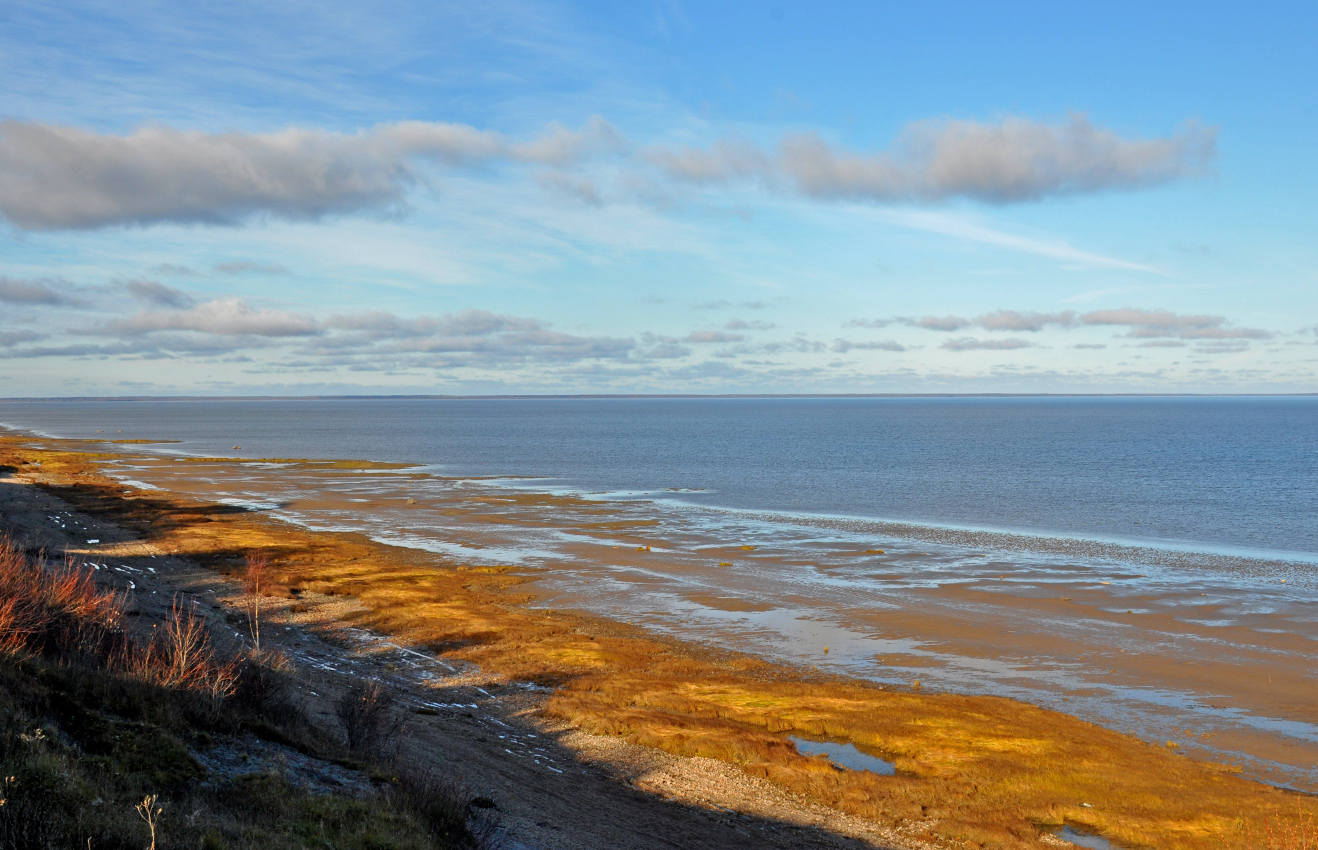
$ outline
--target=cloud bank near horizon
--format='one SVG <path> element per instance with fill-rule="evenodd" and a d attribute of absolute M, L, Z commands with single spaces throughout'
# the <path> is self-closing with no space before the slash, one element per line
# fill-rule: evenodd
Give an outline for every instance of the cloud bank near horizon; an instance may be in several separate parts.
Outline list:
<path fill-rule="evenodd" d="M 1169 311 L 1128 308 L 1120 308 L 1078 313 L 1070 310 L 1048 313 L 1000 309 L 974 318 L 953 315 L 916 317 L 900 316 L 886 318 L 849 320 L 846 326 L 877 329 L 895 325 L 941 332 L 953 332 L 975 327 L 985 330 L 1036 333 L 1048 328 L 1065 329 L 1100 326 L 1123 327 L 1127 329 L 1125 336 L 1140 339 L 1172 338 L 1186 340 L 1265 340 L 1273 338 L 1274 332 L 1263 329 L 1233 326 L 1224 315 L 1180 314 Z M 968 350 L 945 342 L 943 347 L 952 350 Z M 977 348 L 1005 348 L 1001 345 L 981 345 Z"/>

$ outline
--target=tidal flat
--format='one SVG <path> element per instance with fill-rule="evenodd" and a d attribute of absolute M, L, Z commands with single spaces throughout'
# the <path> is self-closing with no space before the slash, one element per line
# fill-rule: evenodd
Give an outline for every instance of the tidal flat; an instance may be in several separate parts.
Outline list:
<path fill-rule="evenodd" d="M 927 544 L 919 552 L 816 533 L 810 554 L 785 559 L 763 535 L 679 547 L 652 514 L 629 526 L 628 501 L 573 497 L 408 472 L 283 470 L 275 463 L 194 465 L 166 459 L 79 451 L 79 445 L 6 439 L 7 466 L 38 471 L 43 485 L 89 511 L 103 511 L 136 525 L 150 545 L 225 570 L 242 551 L 266 551 L 288 591 L 351 598 L 357 607 L 350 624 L 545 691 L 536 715 L 586 732 L 614 736 L 681 756 L 707 756 L 849 814 L 914 829 L 929 840 L 979 841 L 989 846 L 1030 846 L 1049 824 L 1103 835 L 1119 846 L 1214 847 L 1236 844 L 1280 818 L 1300 822 L 1313 816 L 1313 799 L 1244 777 L 1245 765 L 1216 764 L 1209 754 L 1215 732 L 1191 727 L 1175 704 L 1163 707 L 1184 729 L 1178 737 L 1144 740 L 1017 699 L 950 692 L 939 672 L 981 668 L 1034 693 L 1070 695 L 1046 675 L 1069 646 L 1060 624 L 1091 618 L 1111 632 L 1150 616 L 1148 645 L 1164 642 L 1177 621 L 1155 592 L 1130 586 L 1142 577 L 1115 572 L 1084 588 L 1063 570 L 1032 565 L 1012 583 L 992 556 L 974 553 L 981 572 L 967 588 L 902 566 L 928 559 L 950 575 L 966 569 Z M 878 622 L 860 630 L 843 618 L 803 615 L 820 588 L 842 587 L 833 573 L 846 552 L 857 562 L 884 559 L 872 569 L 890 588 Z M 346 530 L 363 506 L 432 512 L 392 527 L 462 542 L 463 560 L 448 552 L 380 544 L 371 530 Z M 838 770 L 824 757 L 801 754 L 791 738 L 847 744 L 894 765 L 894 776 Z M 1156 675 L 1160 667 L 1127 645 L 1107 643 L 1105 660 L 1130 677 Z M 665 606 L 689 596 L 692 611 L 707 609 L 731 620 L 763 618 L 761 636 L 744 626 L 719 630 Z M 252 495 L 254 475 L 283 483 L 246 507 L 198 516 L 196 505 Z M 780 599 L 781 622 L 699 597 L 715 588 L 722 598 Z M 619 588 L 659 595 L 653 610 L 609 608 Z M 1026 664 L 992 642 L 999 630 L 1041 658 Z M 1301 653 L 1282 637 L 1256 651 L 1259 659 Z M 489 563 L 479 552 L 538 551 L 516 563 Z M 1184 684 L 1220 676 L 1204 656 L 1205 672 L 1176 672 Z M 129 489 L 104 471 L 151 482 L 161 491 Z M 657 613 L 663 609 L 698 628 L 660 628 Z M 1284 753 L 1259 748 L 1252 771 L 1265 762 L 1285 766 Z M 1163 653 L 1162 672 L 1201 666 Z M 1013 627 L 974 613 L 990 603 Z M 1256 748 L 1270 730 L 1230 739 Z M 575 572 L 538 560 L 545 552 L 572 564 Z M 805 562 L 818 564 L 810 581 L 793 580 Z M 1292 693 L 1297 714 L 1306 706 L 1302 682 Z M 1224 700 L 1217 704 L 1227 718 L 1246 710 Z M 113 555 L 115 545 L 88 544 L 86 552 Z M 875 671 L 900 671 L 885 682 Z"/>

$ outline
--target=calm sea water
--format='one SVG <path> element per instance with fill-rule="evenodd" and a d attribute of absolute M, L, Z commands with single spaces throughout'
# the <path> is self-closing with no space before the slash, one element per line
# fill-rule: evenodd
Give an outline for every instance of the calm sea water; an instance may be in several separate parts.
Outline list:
<path fill-rule="evenodd" d="M 1231 554 L 1318 560 L 1318 397 L 1150 398 L 1021 398 L 843 398 L 367 399 L 0 402 L 0 422 L 57 436 L 163 438 L 182 441 L 160 449 L 219 456 L 345 458 L 422 463 L 456 475 L 506 475 L 540 479 L 536 485 L 583 493 L 637 495 L 707 507 L 874 519 L 1145 544 Z"/>

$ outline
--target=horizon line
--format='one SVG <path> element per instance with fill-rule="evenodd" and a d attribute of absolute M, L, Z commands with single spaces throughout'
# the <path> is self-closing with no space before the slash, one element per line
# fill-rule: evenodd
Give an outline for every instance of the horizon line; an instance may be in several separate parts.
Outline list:
<path fill-rule="evenodd" d="M 281 395 L 129 395 L 107 396 L 20 396 L 0 398 L 0 402 L 123 401 L 231 401 L 364 400 L 512 400 L 667 399 L 804 399 L 853 398 L 1243 398 L 1318 397 L 1318 391 L 1302 392 L 1206 393 L 1184 392 L 1123 392 L 1107 393 L 1085 392 L 963 392 L 922 393 L 916 392 L 869 393 L 509 393 L 487 394 L 398 394 L 380 393 Z"/>

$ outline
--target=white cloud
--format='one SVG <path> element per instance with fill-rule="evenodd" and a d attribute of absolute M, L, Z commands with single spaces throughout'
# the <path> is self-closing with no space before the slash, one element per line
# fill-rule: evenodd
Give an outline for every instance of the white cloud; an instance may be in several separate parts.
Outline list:
<path fill-rule="evenodd" d="M 916 319 L 901 319 L 900 321 L 904 324 L 929 330 L 944 331 L 948 332 L 963 329 L 971 324 L 970 320 L 956 316 L 946 316 L 940 317 L 928 316 Z"/>
<path fill-rule="evenodd" d="M 922 121 L 906 126 L 889 152 L 860 153 L 838 150 L 813 132 L 786 136 L 773 155 L 748 142 L 723 141 L 711 147 L 652 151 L 648 158 L 674 179 L 708 183 L 753 178 L 775 185 L 786 185 L 807 197 L 877 201 L 935 201 L 963 197 L 1000 204 L 1052 196 L 1145 186 L 1203 172 L 1215 155 L 1216 130 L 1191 124 L 1166 138 L 1126 139 L 1093 124 L 1084 115 L 1073 115 L 1067 121 L 1051 124 L 1013 116 L 992 124 L 963 120 Z"/>
<path fill-rule="evenodd" d="M 427 160 L 458 167 L 497 160 L 561 164 L 622 143 L 616 131 L 600 119 L 594 119 L 579 133 L 555 126 L 544 138 L 514 144 L 498 134 L 465 125 L 414 121 L 379 125 L 352 135 L 297 127 L 270 133 L 207 133 L 149 126 L 123 136 L 98 133 L 80 128 L 11 120 L 0 122 L 0 211 L 12 224 L 27 230 L 78 229 L 130 224 L 145 225 L 166 222 L 228 224 L 260 214 L 289 219 L 314 219 L 332 214 L 399 207 L 408 188 L 422 179 L 416 163 Z"/>

